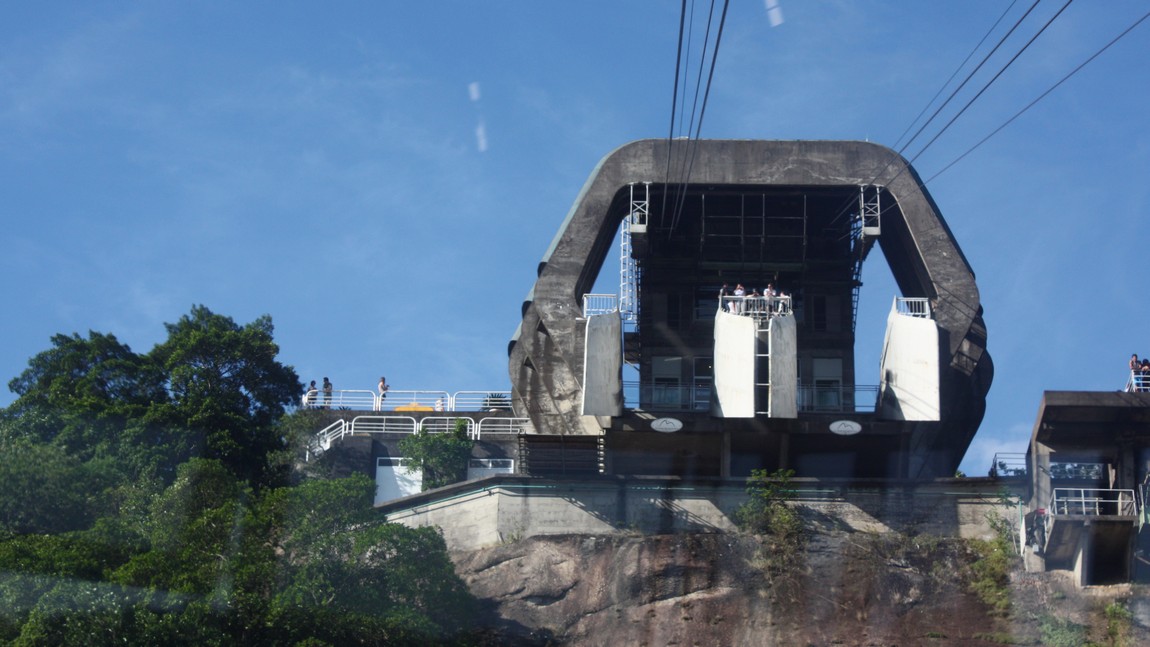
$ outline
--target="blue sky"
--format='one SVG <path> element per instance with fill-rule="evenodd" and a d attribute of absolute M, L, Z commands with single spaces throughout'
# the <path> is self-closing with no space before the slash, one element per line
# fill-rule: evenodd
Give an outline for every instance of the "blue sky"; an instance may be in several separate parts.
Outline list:
<path fill-rule="evenodd" d="M 164 338 L 164 326 L 201 303 L 242 323 L 270 313 L 283 356 L 305 381 L 329 375 L 338 388 L 371 388 L 382 373 L 397 389 L 502 390 L 509 387 L 506 351 L 537 264 L 597 161 L 624 142 L 668 135 L 680 3 L 631 1 L 507 2 L 19 2 L 7 7 L 0 31 L 0 265 L 7 287 L 0 375 L 6 383 L 57 333 L 111 332 L 140 353 Z M 995 451 L 1024 451 L 1043 390 L 1122 389 L 1129 353 L 1150 354 L 1150 307 L 1140 270 L 1150 259 L 1150 131 L 1146 122 L 1150 77 L 1148 20 L 975 152 L 926 185 L 978 276 L 996 374 L 983 425 L 962 467 L 970 474 L 984 474 Z M 702 131 L 706 139 L 866 139 L 892 147 L 1008 5 L 980 0 L 960 3 L 749 0 L 731 3 Z M 1042 2 L 955 102 L 904 153 L 927 180 L 1146 13 L 1145 2 L 1074 3 L 931 147 L 919 150 L 1063 3 Z M 859 383 L 876 382 L 878 348 L 895 288 L 878 253 L 866 263 L 858 336 Z M 697 3 L 692 61 L 697 66 L 704 3 Z M 992 42 L 1032 3 L 1014 5 Z"/>

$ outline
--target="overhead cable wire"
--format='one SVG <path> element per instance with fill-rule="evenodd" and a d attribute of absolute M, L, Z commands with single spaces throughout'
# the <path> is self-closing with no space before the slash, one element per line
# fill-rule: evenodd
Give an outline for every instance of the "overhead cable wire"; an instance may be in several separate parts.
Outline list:
<path fill-rule="evenodd" d="M 1085 60 L 1045 91 L 1012 116 L 997 128 L 930 177 L 925 183 L 929 183 L 949 169 L 1009 125 L 1015 120 L 1069 79 L 1138 26 L 1150 17 L 1150 11 L 1138 19 L 1092 55 Z"/>
<path fill-rule="evenodd" d="M 1018 0 L 1013 0 L 1010 4 L 992 25 L 966 57 L 955 69 L 949 77 L 920 112 L 894 142 L 893 147 L 898 147 L 906 135 L 923 116 L 968 63 L 974 55 L 982 46 L 998 26 L 1014 7 Z"/>
<path fill-rule="evenodd" d="M 681 214 L 686 195 L 686 187 L 690 178 L 697 149 L 697 142 L 699 137 L 712 84 L 718 55 L 725 24 L 725 20 L 729 6 L 729 0 L 724 0 L 722 12 L 714 46 L 711 56 L 711 63 L 700 111 L 699 118 L 695 125 L 695 133 L 693 138 L 695 145 L 691 147 L 690 159 L 683 182 L 684 190 L 671 227 L 672 232 Z"/>
<path fill-rule="evenodd" d="M 674 137 L 676 113 L 676 109 L 678 98 L 679 76 L 682 62 L 685 20 L 686 16 L 687 0 L 682 0 L 675 72 L 671 116 L 667 148 L 667 161 L 664 186 L 670 178 L 671 153 Z M 667 192 L 664 187 L 663 196 L 663 203 L 660 213 L 661 220 L 666 210 Z"/>
<path fill-rule="evenodd" d="M 978 64 L 950 94 L 947 98 L 922 125 L 914 134 L 895 154 L 891 155 L 886 164 L 883 165 L 868 184 L 874 184 L 896 158 L 902 154 L 923 132 L 988 61 L 998 50 L 1038 5 L 1042 0 L 1036 0 L 1027 10 L 999 40 L 997 44 L 986 54 Z"/>
<path fill-rule="evenodd" d="M 909 162 L 913 163 L 920 156 L 983 94 L 1029 47 L 1069 6 L 1075 0 L 1068 0 L 1027 42 L 967 103 L 935 135 Z"/>
<path fill-rule="evenodd" d="M 691 130 L 695 124 L 695 112 L 699 107 L 699 87 L 703 85 L 703 67 L 707 59 L 707 49 L 711 42 L 711 23 L 714 19 L 715 11 L 715 2 L 711 0 L 711 9 L 707 11 L 707 27 L 703 34 L 703 52 L 699 52 L 699 69 L 695 77 L 695 96 L 691 101 L 691 116 L 687 122 L 687 145 L 680 147 L 681 155 L 679 162 L 679 176 L 675 183 L 675 205 L 667 236 L 674 231 L 682 209 L 682 204 L 687 198 L 687 183 L 690 173 L 687 169 L 687 160 L 691 159 L 691 152 L 695 146 L 692 142 Z M 692 2 L 691 9 L 691 24 L 695 23 L 695 6 Z M 684 92 L 683 103 L 683 112 L 687 111 L 685 104 L 687 100 Z M 688 59 L 690 59 L 690 47 L 688 47 Z M 690 36 L 687 43 L 690 44 Z M 683 123 L 681 117 L 680 126 Z"/>
<path fill-rule="evenodd" d="M 886 163 L 876 172 L 867 185 L 873 185 L 890 166 L 930 124 L 973 77 L 989 60 L 1037 6 L 1041 0 L 1036 0 L 981 60 L 978 64 L 951 93 L 946 99 L 922 125 L 908 141 L 890 155 Z M 898 147 L 899 143 L 913 127 L 982 45 L 1015 4 L 1015 0 L 991 27 L 963 62 L 911 123 L 898 138 L 892 147 Z M 836 222 L 848 213 L 855 199 L 849 197 L 832 221 Z"/>

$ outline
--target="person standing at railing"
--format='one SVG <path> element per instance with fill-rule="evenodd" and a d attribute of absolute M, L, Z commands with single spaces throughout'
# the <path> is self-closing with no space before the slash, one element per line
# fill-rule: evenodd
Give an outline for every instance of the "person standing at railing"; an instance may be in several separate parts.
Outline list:
<path fill-rule="evenodd" d="M 735 286 L 734 295 L 736 298 L 732 303 L 732 313 L 738 314 L 742 311 L 742 307 L 746 292 L 744 286 L 740 283 Z"/>
<path fill-rule="evenodd" d="M 377 386 L 378 394 L 378 410 L 383 410 L 383 404 L 389 389 L 390 388 L 385 379 L 382 375 Z"/>
<path fill-rule="evenodd" d="M 323 409 L 330 409 L 333 390 L 333 384 L 329 381 L 328 377 L 323 377 L 323 384 L 324 404 Z"/>
<path fill-rule="evenodd" d="M 1143 358 L 1141 361 L 1139 372 L 1139 386 L 1136 390 L 1144 392 L 1146 391 L 1150 391 L 1150 359 Z"/>
<path fill-rule="evenodd" d="M 318 394 L 317 388 L 315 380 L 312 380 L 306 390 L 304 395 L 303 404 L 306 409 L 315 406 Z"/>

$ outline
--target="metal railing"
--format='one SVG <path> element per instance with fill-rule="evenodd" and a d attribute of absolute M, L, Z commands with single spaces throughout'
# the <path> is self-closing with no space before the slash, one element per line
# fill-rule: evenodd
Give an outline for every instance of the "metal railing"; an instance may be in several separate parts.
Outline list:
<path fill-rule="evenodd" d="M 685 385 L 681 384 L 654 384 L 631 381 L 624 381 L 624 392 L 625 406 L 650 411 L 709 411 L 712 386 L 708 384 Z"/>
<path fill-rule="evenodd" d="M 460 391 L 452 395 L 450 411 L 511 411 L 511 391 Z"/>
<path fill-rule="evenodd" d="M 321 390 L 307 392 L 301 398 L 301 407 L 313 409 L 338 409 L 361 410 L 375 410 L 378 400 L 375 392 L 368 390 L 334 390 L 329 393 Z"/>
<path fill-rule="evenodd" d="M 726 295 L 720 297 L 720 307 L 729 313 L 747 316 L 760 317 L 783 316 L 792 314 L 792 297 L 783 295 L 775 296 L 734 296 Z"/>
<path fill-rule="evenodd" d="M 709 411 L 713 386 L 710 384 L 654 384 L 630 381 L 624 381 L 625 407 L 652 411 Z M 878 385 L 860 385 L 828 386 L 798 385 L 798 410 L 803 412 L 850 413 L 866 413 L 875 412 L 879 390 Z"/>
<path fill-rule="evenodd" d="M 299 402 L 302 408 L 365 411 L 511 411 L 511 390 L 459 391 L 452 394 L 445 391 L 431 390 L 401 390 L 391 389 L 382 399 L 376 392 L 365 390 L 333 390 L 329 400 L 323 391 L 305 393 Z"/>
<path fill-rule="evenodd" d="M 1026 476 L 1028 472 L 1027 453 L 1015 453 L 999 452 L 994 455 L 989 473 L 990 477 L 1011 477 Z"/>
<path fill-rule="evenodd" d="M 351 420 L 347 433 L 353 434 L 360 433 L 370 434 L 375 433 L 403 433 L 410 434 L 415 433 L 417 426 L 415 418 L 408 416 L 357 416 Z"/>
<path fill-rule="evenodd" d="M 879 389 L 878 385 L 850 385 L 830 386 L 798 385 L 798 411 L 803 412 L 826 413 L 869 413 L 876 411 Z"/>
<path fill-rule="evenodd" d="M 1150 392 L 1150 374 L 1145 374 L 1139 371 L 1131 370 L 1125 388 L 1125 392 Z"/>
<path fill-rule="evenodd" d="M 585 294 L 583 297 L 583 316 L 601 315 L 615 313 L 619 312 L 619 300 L 616 294 Z"/>
<path fill-rule="evenodd" d="M 908 298 L 896 297 L 894 301 L 894 310 L 900 315 L 923 318 L 931 318 L 931 311 L 930 300 L 926 298 Z"/>
<path fill-rule="evenodd" d="M 532 433 L 533 429 L 529 418 L 492 417 L 479 419 L 474 438 L 477 440 L 481 439 L 484 433 L 511 433 L 515 434 L 528 433 Z"/>
<path fill-rule="evenodd" d="M 532 430 L 530 421 L 526 418 L 492 417 L 479 420 L 466 416 L 428 416 L 417 422 L 414 417 L 398 415 L 369 415 L 355 417 L 348 421 L 340 419 L 313 435 L 306 450 L 305 461 L 309 461 L 323 454 L 335 442 L 348 435 L 359 434 L 413 434 L 419 431 L 427 433 L 446 433 L 454 430 L 457 421 L 465 421 L 467 436 L 478 441 L 484 433 L 528 433 Z"/>
<path fill-rule="evenodd" d="M 1133 489 L 1056 488 L 1054 488 L 1048 513 L 1056 515 L 1097 516 L 1109 515 L 1114 516 L 1133 516 L 1137 514 Z"/>
<path fill-rule="evenodd" d="M 315 434 L 309 442 L 305 454 L 305 461 L 310 461 L 312 457 L 317 457 L 323 454 L 331 446 L 332 442 L 341 438 L 346 434 L 348 425 L 346 421 L 339 419 Z"/>
<path fill-rule="evenodd" d="M 427 433 L 444 433 L 453 432 L 458 421 L 465 421 L 466 425 L 465 429 L 469 438 L 476 438 L 476 424 L 475 420 L 469 417 L 435 416 L 424 417 L 420 422 L 420 431 Z"/>

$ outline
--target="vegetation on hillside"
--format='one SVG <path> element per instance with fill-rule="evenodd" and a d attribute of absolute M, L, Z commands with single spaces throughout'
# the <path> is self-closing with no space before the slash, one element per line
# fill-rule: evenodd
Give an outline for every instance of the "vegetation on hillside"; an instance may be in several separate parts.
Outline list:
<path fill-rule="evenodd" d="M 17 398 L 0 416 L 0 590 L 0 645 L 362 645 L 452 643 L 464 640 L 477 605 L 453 570 L 442 536 L 434 529 L 412 529 L 382 522 L 373 511 L 374 483 L 364 476 L 330 480 L 309 477 L 292 469 L 309 428 L 305 412 L 288 411 L 302 387 L 294 370 L 278 361 L 271 320 L 266 316 L 244 326 L 199 305 L 166 329 L 169 337 L 146 354 L 137 354 L 110 334 L 58 335 L 9 386 Z"/>
<path fill-rule="evenodd" d="M 736 520 L 742 530 L 760 536 L 763 542 L 755 560 L 756 565 L 765 573 L 770 581 L 789 581 L 788 574 L 793 574 L 798 562 L 797 558 L 804 545 L 805 536 L 803 520 L 798 510 L 787 502 L 795 498 L 790 479 L 795 475 L 793 470 L 777 470 L 773 472 L 763 469 L 752 470 L 746 490 L 749 499 L 736 510 Z"/>
<path fill-rule="evenodd" d="M 409 460 L 408 470 L 414 472 L 422 472 L 422 490 L 425 491 L 465 480 L 469 460 L 474 442 L 468 435 L 467 420 L 457 419 L 450 430 L 438 431 L 428 428 L 427 422 L 419 431 L 400 440 L 399 449 L 403 456 Z"/>

